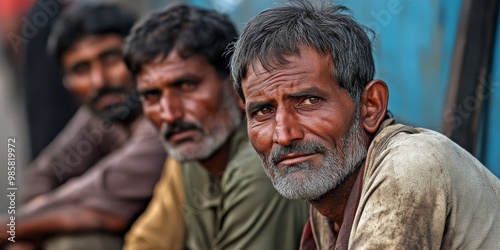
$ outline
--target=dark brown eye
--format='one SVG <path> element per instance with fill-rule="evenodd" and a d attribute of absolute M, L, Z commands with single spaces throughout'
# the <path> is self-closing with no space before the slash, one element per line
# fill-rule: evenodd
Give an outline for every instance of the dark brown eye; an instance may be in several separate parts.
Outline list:
<path fill-rule="evenodd" d="M 191 81 L 185 81 L 179 84 L 179 88 L 183 91 L 190 91 L 195 89 L 197 85 L 195 82 Z"/>
<path fill-rule="evenodd" d="M 309 105 L 317 103 L 321 100 L 320 99 L 316 97 L 309 97 L 307 98 L 306 98 L 299 104 L 304 105 Z"/>
<path fill-rule="evenodd" d="M 89 73 L 90 71 L 90 63 L 79 63 L 75 65 L 70 69 L 70 74 L 74 75 L 75 76 L 82 76 Z"/>
<path fill-rule="evenodd" d="M 269 108 L 263 108 L 255 112 L 256 117 L 257 116 L 261 116 L 266 115 L 271 113 L 273 111 Z"/>
<path fill-rule="evenodd" d="M 157 102 L 160 98 L 161 93 L 160 90 L 156 89 L 152 89 L 150 90 L 145 90 L 141 92 L 141 96 L 143 100 L 147 101 L 148 103 L 152 103 Z"/>

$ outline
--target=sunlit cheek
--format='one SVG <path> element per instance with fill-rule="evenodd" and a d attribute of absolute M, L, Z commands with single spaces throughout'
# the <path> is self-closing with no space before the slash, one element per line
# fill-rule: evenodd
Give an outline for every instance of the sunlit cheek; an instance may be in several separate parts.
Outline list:
<path fill-rule="evenodd" d="M 252 145 L 258 152 L 259 150 L 259 146 L 257 134 L 252 130 L 250 128 L 248 131 L 249 138 Z"/>
<path fill-rule="evenodd" d="M 269 155 L 272 145 L 272 138 L 269 138 L 266 133 L 265 134 L 264 128 L 257 128 L 253 129 L 249 129 L 249 135 L 250 141 L 252 145 L 258 154 L 266 159 Z"/>
<path fill-rule="evenodd" d="M 85 102 L 89 101 L 90 97 L 92 94 L 92 89 L 91 85 L 92 84 L 86 83 L 83 81 L 75 81 L 75 82 L 71 84 L 68 88 L 69 91 L 77 95 L 80 100 L 84 102 Z"/>
<path fill-rule="evenodd" d="M 124 63 L 120 61 L 108 66 L 107 69 L 108 72 L 110 77 L 114 78 L 115 81 L 122 81 L 127 80 L 130 78 L 130 74 L 125 64 L 126 63 Z"/>

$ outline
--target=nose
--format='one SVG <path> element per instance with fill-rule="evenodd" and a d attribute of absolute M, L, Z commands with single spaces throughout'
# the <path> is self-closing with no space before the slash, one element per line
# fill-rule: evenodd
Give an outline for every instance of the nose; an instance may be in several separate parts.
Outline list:
<path fill-rule="evenodd" d="M 289 145 L 295 141 L 303 139 L 304 135 L 303 129 L 298 122 L 295 116 L 289 112 L 288 112 L 286 108 L 279 108 L 276 112 L 275 119 L 275 123 L 276 123 L 273 136 L 273 142 L 283 146 Z"/>
<path fill-rule="evenodd" d="M 103 87 L 105 85 L 106 79 L 104 68 L 99 64 L 93 64 L 92 67 L 90 74 L 90 78 L 92 85 L 95 88 L 93 89 L 98 89 Z"/>
<path fill-rule="evenodd" d="M 167 91 L 163 91 L 160 101 L 160 117 L 162 121 L 171 124 L 176 122 L 182 120 L 184 113 L 184 107 L 181 98 L 177 96 L 171 91 L 165 90 Z"/>

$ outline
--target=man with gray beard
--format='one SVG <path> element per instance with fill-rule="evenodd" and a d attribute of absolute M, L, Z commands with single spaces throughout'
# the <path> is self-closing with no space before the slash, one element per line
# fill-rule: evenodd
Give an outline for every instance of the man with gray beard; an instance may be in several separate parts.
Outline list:
<path fill-rule="evenodd" d="M 388 87 L 383 81 L 374 79 L 374 64 L 370 41 L 363 27 L 354 20 L 343 6 L 317 6 L 303 1 L 298 3 L 263 11 L 249 22 L 234 47 L 231 65 L 235 88 L 245 104 L 250 142 L 260 156 L 268 176 L 279 193 L 288 198 L 306 200 L 312 204 L 310 219 L 305 225 L 300 249 L 498 249 L 500 242 L 500 181 L 470 154 L 444 136 L 434 131 L 397 124 L 387 115 Z"/>
<path fill-rule="evenodd" d="M 306 141 L 302 143 L 297 143 L 272 149 L 268 158 L 261 157 L 264 166 L 268 166 L 265 170 L 268 177 L 274 180 L 274 186 L 282 195 L 290 199 L 315 200 L 330 190 L 337 186 L 350 174 L 354 171 L 357 164 L 365 158 L 366 154 L 366 150 L 359 124 L 359 116 L 357 112 L 353 122 L 348 131 L 340 141 L 342 150 L 338 153 L 334 150 L 317 141 Z M 321 153 L 325 155 L 321 168 L 315 170 L 309 161 L 300 162 L 289 166 L 283 169 L 283 174 L 279 171 L 278 162 L 283 158 L 295 152 L 300 152 L 305 155 L 319 153 Z M 296 182 L 293 175 L 289 175 L 298 171 L 307 172 L 307 175 L 301 176 L 303 181 Z M 339 154 L 343 157 L 339 158 Z"/>
<path fill-rule="evenodd" d="M 287 200 L 279 195 L 273 188 L 262 168 L 258 156 L 249 143 L 242 105 L 232 86 L 229 68 L 230 55 L 225 55 L 225 48 L 238 37 L 236 30 L 228 17 L 213 11 L 175 3 L 164 10 L 151 14 L 135 26 L 124 48 L 126 61 L 136 81 L 143 103 L 144 112 L 158 129 L 169 156 L 162 177 L 156 187 L 154 196 L 146 211 L 133 226 L 126 238 L 125 250 L 146 249 L 190 249 L 194 250 L 217 249 L 298 249 L 303 224 L 307 218 L 307 206 L 304 202 Z"/>

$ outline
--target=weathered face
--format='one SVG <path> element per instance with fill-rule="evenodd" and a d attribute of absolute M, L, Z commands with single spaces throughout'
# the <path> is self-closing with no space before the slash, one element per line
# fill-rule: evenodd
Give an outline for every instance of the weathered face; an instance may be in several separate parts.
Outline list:
<path fill-rule="evenodd" d="M 121 49 L 124 39 L 122 36 L 111 34 L 113 35 L 93 35 L 85 36 L 79 40 L 62 55 L 62 61 L 65 73 L 64 80 L 65 86 L 79 98 L 82 102 L 90 107 L 94 112 L 102 117 L 114 119 L 126 119 L 131 113 L 132 105 L 128 104 L 133 85 L 131 77 L 122 57 Z"/>
<path fill-rule="evenodd" d="M 252 144 L 261 157 L 266 171 L 276 189 L 285 197 L 292 199 L 315 200 L 342 182 L 364 158 L 366 154 L 362 130 L 354 103 L 347 91 L 336 83 L 332 76 L 333 64 L 330 55 L 321 55 L 312 49 L 303 46 L 299 55 L 288 56 L 289 63 L 270 72 L 266 71 L 259 62 L 248 68 L 247 78 L 242 81 L 243 92 L 246 100 L 246 112 L 248 119 L 248 132 Z"/>
<path fill-rule="evenodd" d="M 229 136 L 237 127 L 241 121 L 242 112 L 231 84 L 228 79 L 221 79 L 214 68 L 203 56 L 193 55 L 186 59 L 182 58 L 176 51 L 172 51 L 164 60 L 162 56 L 151 64 L 145 65 L 137 77 L 138 89 L 142 97 L 144 112 L 161 131 L 161 136 L 169 154 L 178 160 L 201 160 L 209 157 L 226 142 Z"/>

